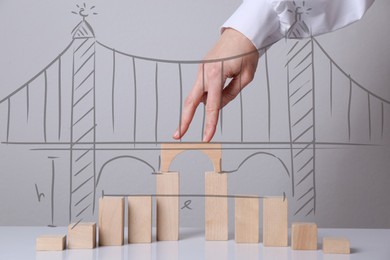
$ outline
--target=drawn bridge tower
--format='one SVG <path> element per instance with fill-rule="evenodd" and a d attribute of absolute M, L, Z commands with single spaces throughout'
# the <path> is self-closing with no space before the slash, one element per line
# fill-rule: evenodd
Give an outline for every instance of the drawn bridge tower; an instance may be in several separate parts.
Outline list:
<path fill-rule="evenodd" d="M 70 193 L 71 191 L 69 207 L 70 220 L 77 221 L 81 220 L 83 213 L 92 213 L 94 211 L 95 203 L 96 159 L 96 120 L 95 97 L 95 36 L 92 28 L 84 18 L 73 30 L 72 59 L 73 57 L 72 72 L 71 107 L 70 132 Z M 89 200 L 92 203 L 82 203 Z"/>
<path fill-rule="evenodd" d="M 287 55 L 287 83 L 288 105 L 288 114 L 290 143 L 292 190 L 292 196 L 297 195 L 297 209 L 296 213 L 301 211 L 307 215 L 315 213 L 316 207 L 315 198 L 316 200 L 315 183 L 315 152 L 316 148 L 315 115 L 315 91 L 314 68 L 314 49 L 313 38 L 308 41 L 296 40 L 290 42 Z"/>

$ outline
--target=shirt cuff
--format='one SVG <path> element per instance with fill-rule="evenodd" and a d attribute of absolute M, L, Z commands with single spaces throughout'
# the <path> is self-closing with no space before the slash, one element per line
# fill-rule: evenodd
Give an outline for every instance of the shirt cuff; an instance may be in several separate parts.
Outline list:
<path fill-rule="evenodd" d="M 222 25 L 222 33 L 225 28 L 232 28 L 240 32 L 250 40 L 257 49 L 265 47 L 277 41 L 283 37 L 279 30 L 280 24 L 279 19 L 277 14 L 268 0 L 245 0 L 228 20 Z"/>
<path fill-rule="evenodd" d="M 360 20 L 368 9 L 373 4 L 374 0 L 351 0 L 335 1 L 331 3 L 327 2 L 327 4 L 324 9 L 323 13 L 315 13 L 309 17 L 308 22 L 311 26 L 313 32 L 312 33 L 313 36 L 322 34 L 336 30 L 347 26 L 350 24 Z"/>

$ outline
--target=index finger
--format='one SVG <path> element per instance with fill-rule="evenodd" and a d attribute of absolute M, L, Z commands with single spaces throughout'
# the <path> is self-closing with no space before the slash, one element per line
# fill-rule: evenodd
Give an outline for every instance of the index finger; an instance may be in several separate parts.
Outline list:
<path fill-rule="evenodd" d="M 184 102 L 184 104 L 181 116 L 181 121 L 179 126 L 175 132 L 173 136 L 173 138 L 178 139 L 180 139 L 187 131 L 192 120 L 196 110 L 199 104 L 200 103 L 204 93 L 202 84 L 201 83 L 200 77 L 198 74 L 198 77 L 188 96 L 186 98 Z"/>
<path fill-rule="evenodd" d="M 215 133 L 219 115 L 219 111 L 222 105 L 221 99 L 222 95 L 222 90 L 224 82 L 224 78 L 221 76 L 223 72 L 222 73 L 222 69 L 220 72 L 221 74 L 219 77 L 215 75 L 211 78 L 207 80 L 208 84 L 208 90 L 206 103 L 205 108 L 206 117 L 203 142 L 208 142 L 211 140 Z"/>

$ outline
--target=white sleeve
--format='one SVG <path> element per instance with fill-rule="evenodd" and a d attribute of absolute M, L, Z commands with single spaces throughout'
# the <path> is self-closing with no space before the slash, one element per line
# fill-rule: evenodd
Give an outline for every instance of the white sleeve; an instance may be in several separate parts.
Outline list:
<path fill-rule="evenodd" d="M 233 14 L 223 25 L 222 30 L 226 28 L 232 28 L 244 34 L 258 48 L 263 47 L 275 42 L 284 37 L 291 38 L 303 38 L 317 35 L 336 30 L 346 26 L 360 19 L 375 0 L 294 0 L 244 0 L 238 9 Z"/>

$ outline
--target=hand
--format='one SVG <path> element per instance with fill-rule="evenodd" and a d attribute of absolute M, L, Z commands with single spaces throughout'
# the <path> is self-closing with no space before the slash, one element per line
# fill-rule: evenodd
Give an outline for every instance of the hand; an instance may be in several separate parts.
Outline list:
<path fill-rule="evenodd" d="M 241 33 L 233 29 L 226 28 L 215 45 L 206 56 L 203 63 L 200 64 L 196 80 L 189 94 L 185 100 L 182 112 L 181 126 L 176 131 L 173 136 L 174 139 L 179 139 L 186 133 L 193 118 L 195 112 L 200 102 L 205 102 L 205 112 L 206 116 L 203 142 L 209 142 L 214 135 L 218 122 L 219 110 L 231 101 L 238 95 L 242 88 L 249 84 L 253 79 L 257 66 L 259 54 L 252 42 Z M 225 88 L 225 83 L 228 78 L 232 78 Z"/>

